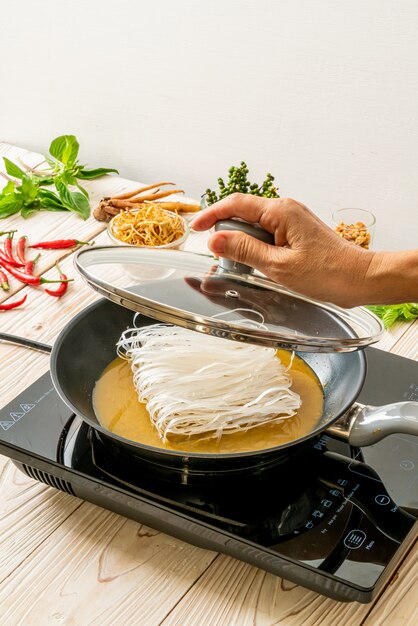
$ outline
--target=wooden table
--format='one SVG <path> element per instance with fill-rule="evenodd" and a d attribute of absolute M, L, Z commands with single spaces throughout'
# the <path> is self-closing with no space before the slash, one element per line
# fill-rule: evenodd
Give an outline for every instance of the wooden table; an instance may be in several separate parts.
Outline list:
<path fill-rule="evenodd" d="M 374 603 L 367 605 L 341 603 L 328 599 L 232 558 L 197 548 L 37 482 L 20 473 L 7 458 L 0 458 L 0 625 L 6 625 L 136 625 L 217 625 L 328 624 L 337 625 L 418 624 L 418 548 L 411 549 L 398 571 Z M 16 293 L 29 295 L 24 308 L 1 314 L 0 329 L 51 344 L 69 320 L 98 296 L 86 286 L 78 275 L 63 299 L 50 298 L 40 289 L 27 288 L 14 280 L 10 294 L 0 293 L 2 301 Z M 84 222 L 75 215 L 43 212 L 27 220 L 16 216 L 0 222 L 0 229 L 17 228 L 33 240 L 71 237 L 108 244 L 103 224 L 91 218 Z M 49 368 L 49 356 L 2 343 L 0 347 L 1 376 L 0 385 L 0 405 L 4 406 Z M 411 324 L 398 324 L 383 338 L 378 347 L 412 359 L 418 359 L 418 322 Z M 136 183 L 116 177 L 106 177 L 87 184 L 93 207 L 101 196 L 134 188 Z M 43 253 L 38 269 L 49 278 L 56 275 L 53 265 L 58 257 L 67 274 L 74 276 L 71 250 Z M 40 156 L 5 144 L 0 144 L 0 155 L 14 159 L 19 155 L 32 165 L 40 161 Z M 199 235 L 189 241 L 189 249 L 202 252 L 206 245 L 205 235 Z"/>

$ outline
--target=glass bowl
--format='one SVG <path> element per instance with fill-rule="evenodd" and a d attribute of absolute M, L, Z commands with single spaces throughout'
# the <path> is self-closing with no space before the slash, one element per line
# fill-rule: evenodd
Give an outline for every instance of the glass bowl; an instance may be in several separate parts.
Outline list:
<path fill-rule="evenodd" d="M 166 214 L 173 217 L 176 216 L 181 220 L 184 231 L 183 235 L 174 241 L 167 244 L 151 246 L 139 245 L 127 243 L 120 240 L 116 237 L 113 231 L 113 223 L 119 214 L 115 215 L 110 221 L 107 226 L 107 233 L 112 242 L 118 245 L 140 248 L 157 249 L 180 249 L 190 234 L 190 229 L 186 220 L 181 216 L 173 212 L 162 209 Z M 134 208 L 131 212 L 138 212 Z"/>
<path fill-rule="evenodd" d="M 333 228 L 340 236 L 348 241 L 366 249 L 370 248 L 372 244 L 374 236 L 374 231 L 376 220 L 374 214 L 367 210 L 358 208 L 343 208 L 335 211 L 332 215 Z"/>

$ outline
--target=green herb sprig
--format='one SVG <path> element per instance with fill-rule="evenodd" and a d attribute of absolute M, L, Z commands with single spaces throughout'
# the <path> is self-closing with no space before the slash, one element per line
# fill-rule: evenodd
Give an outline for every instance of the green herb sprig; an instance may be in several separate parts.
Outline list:
<path fill-rule="evenodd" d="M 279 198 L 278 189 L 274 184 L 274 176 L 267 172 L 266 178 L 260 185 L 256 183 L 251 183 L 248 179 L 249 168 L 243 160 L 239 166 L 233 166 L 228 169 L 228 180 L 225 182 L 222 178 L 218 178 L 218 192 L 211 190 L 209 187 L 204 194 L 207 204 L 211 205 L 220 200 L 235 192 L 250 194 L 270 198 Z"/>
<path fill-rule="evenodd" d="M 386 328 L 390 327 L 397 321 L 411 321 L 418 318 L 418 303 L 403 303 L 405 304 L 391 305 L 375 305 L 366 307 L 381 318 Z"/>
<path fill-rule="evenodd" d="M 68 210 L 62 202 L 59 196 L 50 190 L 41 188 L 38 179 L 31 174 L 27 173 L 22 173 L 20 184 L 18 184 L 13 181 L 9 181 L 0 194 L 0 218 L 5 218 L 20 212 L 22 217 L 26 218 L 34 212 L 42 209 L 50 211 L 64 211 Z"/>
<path fill-rule="evenodd" d="M 91 180 L 109 173 L 118 173 L 117 169 L 107 168 L 88 169 L 78 161 L 79 143 L 74 135 L 64 135 L 52 140 L 49 150 L 49 154 L 45 156 L 45 161 L 49 167 L 44 170 L 30 167 L 21 162 L 23 169 L 6 157 L 3 158 L 8 176 L 11 177 L 0 194 L 0 219 L 8 217 L 19 212 L 25 218 L 38 210 L 59 211 L 72 211 L 80 215 L 83 219 L 87 219 L 90 214 L 89 196 L 87 190 L 80 184 L 80 180 Z M 55 192 L 44 187 L 55 186 Z"/>

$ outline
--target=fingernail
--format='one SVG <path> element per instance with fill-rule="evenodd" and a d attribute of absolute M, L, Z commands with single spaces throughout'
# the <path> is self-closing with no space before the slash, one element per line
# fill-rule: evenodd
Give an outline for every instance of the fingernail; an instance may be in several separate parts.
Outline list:
<path fill-rule="evenodd" d="M 220 255 L 225 251 L 225 247 L 226 239 L 225 237 L 219 234 L 218 234 L 212 238 L 209 242 L 209 247 L 211 251 L 215 254 Z"/>

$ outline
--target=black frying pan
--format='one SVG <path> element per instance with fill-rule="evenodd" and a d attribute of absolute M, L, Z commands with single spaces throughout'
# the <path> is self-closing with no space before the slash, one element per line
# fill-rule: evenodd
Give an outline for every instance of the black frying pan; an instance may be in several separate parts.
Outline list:
<path fill-rule="evenodd" d="M 306 452 L 312 449 L 312 440 L 319 439 L 323 432 L 339 437 L 358 447 L 368 446 L 393 433 L 418 435 L 418 402 L 406 401 L 375 407 L 359 405 L 355 401 L 362 388 L 366 372 L 366 358 L 361 350 L 345 353 L 299 353 L 315 372 L 324 389 L 324 412 L 316 427 L 304 437 L 282 445 L 258 451 L 230 454 L 203 454 L 165 450 L 148 446 L 126 439 L 108 431 L 99 424 L 94 412 L 92 402 L 94 386 L 105 368 L 116 356 L 116 343 L 124 330 L 133 324 L 133 312 L 104 299 L 83 310 L 63 330 L 53 346 L 51 361 L 51 375 L 57 391 L 65 403 L 88 424 L 94 429 L 92 433 L 108 446 L 109 451 L 123 462 L 128 462 L 126 455 L 147 462 L 142 468 L 157 470 L 167 476 L 167 471 L 176 472 L 181 481 L 188 476 L 235 476 L 239 478 L 245 469 L 256 475 L 272 466 L 291 461 L 296 465 L 302 461 L 309 462 Z M 5 333 L 0 333 L 1 340 L 43 351 L 50 352 L 51 348 L 44 344 Z M 154 323 L 154 319 L 142 316 L 143 325 Z"/>
<path fill-rule="evenodd" d="M 104 441 L 116 442 L 135 456 L 169 468 L 186 468 L 190 471 L 203 472 L 220 472 L 258 468 L 284 461 L 311 438 L 317 436 L 351 407 L 361 390 L 366 375 L 366 360 L 363 351 L 347 353 L 308 353 L 301 355 L 316 373 L 324 389 L 325 402 L 323 415 L 316 427 L 310 434 L 293 442 L 260 451 L 229 454 L 203 454 L 166 450 L 131 441 L 110 432 L 101 426 L 95 415 L 92 400 L 94 386 L 104 369 L 116 356 L 116 343 L 124 330 L 132 325 L 134 313 L 107 300 L 100 300 L 79 313 L 63 330 L 54 345 L 51 362 L 51 374 L 55 387 L 66 404 L 98 432 Z M 145 326 L 156 321 L 144 316 L 141 321 Z"/>

